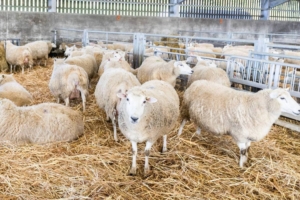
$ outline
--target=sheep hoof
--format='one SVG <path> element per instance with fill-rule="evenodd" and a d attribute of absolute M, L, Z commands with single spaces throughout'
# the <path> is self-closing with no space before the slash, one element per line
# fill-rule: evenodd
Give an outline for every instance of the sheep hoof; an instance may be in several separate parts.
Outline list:
<path fill-rule="evenodd" d="M 145 168 L 144 171 L 144 177 L 146 177 L 150 176 L 150 168 Z"/>
<path fill-rule="evenodd" d="M 135 176 L 136 174 L 136 168 L 133 168 L 133 166 L 130 170 L 129 174 L 132 176 Z"/>

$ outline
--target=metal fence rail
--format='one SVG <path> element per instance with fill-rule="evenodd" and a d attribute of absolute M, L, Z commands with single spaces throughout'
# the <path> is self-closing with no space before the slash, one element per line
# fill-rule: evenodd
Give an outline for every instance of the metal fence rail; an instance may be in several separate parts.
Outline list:
<path fill-rule="evenodd" d="M 209 18 L 232 19 L 248 19 L 257 20 L 261 19 L 261 0 L 210 0 L 184 0 L 181 4 L 169 3 L 173 1 L 167 0 L 127 0 L 129 1 L 113 0 L 108 1 L 104 0 L 54 0 L 56 5 L 55 12 L 62 13 L 88 14 L 103 15 L 137 16 L 158 17 L 169 17 L 175 5 L 178 5 L 179 9 L 179 17 L 192 18 Z M 50 5 L 51 0 L 0 0 L 0 11 L 13 11 L 36 12 L 48 12 L 48 4 Z M 296 21 L 300 21 L 300 16 L 299 12 L 300 8 L 300 2 L 295 0 L 292 0 L 270 9 L 270 20 Z"/>

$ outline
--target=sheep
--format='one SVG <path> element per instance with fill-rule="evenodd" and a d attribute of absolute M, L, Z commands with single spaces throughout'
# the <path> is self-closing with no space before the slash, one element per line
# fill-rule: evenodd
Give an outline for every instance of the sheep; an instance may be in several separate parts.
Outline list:
<path fill-rule="evenodd" d="M 278 88 L 273 90 L 271 89 L 265 89 L 255 93 L 234 90 L 234 89 L 215 83 L 204 80 L 195 81 L 185 92 L 183 99 L 183 104 L 181 108 L 181 115 L 183 119 L 180 129 L 184 126 L 186 119 L 191 119 L 198 127 L 203 128 L 210 132 L 217 134 L 230 134 L 237 144 L 240 150 L 240 157 L 239 166 L 242 168 L 247 160 L 248 152 L 251 142 L 258 141 L 264 138 L 268 133 L 272 125 L 279 117 L 282 111 L 295 115 L 300 115 L 300 107 L 290 95 L 287 89 Z M 200 129 L 196 132 L 200 133 Z M 178 133 L 180 136 L 180 131 Z"/>
<path fill-rule="evenodd" d="M 207 61 L 202 59 L 201 57 L 197 57 L 198 61 L 197 65 L 193 68 L 194 73 L 190 76 L 187 83 L 187 87 L 189 87 L 194 81 L 199 80 L 206 80 L 221 84 L 222 85 L 229 87 L 231 86 L 231 84 L 229 78 L 227 74 L 223 69 L 219 68 L 217 68 L 217 66 L 214 62 L 212 63 L 207 62 Z"/>
<path fill-rule="evenodd" d="M 64 59 L 55 59 L 54 64 L 53 71 L 49 83 L 49 88 L 51 92 L 56 98 L 59 104 L 61 97 L 65 102 L 66 106 L 69 106 L 70 99 L 76 99 L 81 97 L 83 107 L 83 111 L 85 111 L 86 97 L 88 94 L 88 89 L 89 81 L 88 76 L 84 69 L 80 67 L 75 65 L 71 65 L 64 62 Z"/>
<path fill-rule="evenodd" d="M 54 103 L 42 103 L 37 105 L 22 107 L 18 107 L 11 101 L 7 99 L 0 99 L 0 114 L 1 118 L 0 125 L 0 141 L 5 141 L 6 140 L 17 144 L 30 143 L 41 144 L 53 142 L 65 141 L 67 142 L 76 139 L 83 134 L 84 128 L 84 124 L 80 113 L 62 105 Z"/>
<path fill-rule="evenodd" d="M 194 71 L 187 65 L 185 61 L 178 61 L 172 60 L 168 62 L 165 61 L 161 58 L 157 56 L 150 56 L 143 61 L 142 65 L 138 68 L 137 73 L 137 77 L 142 84 L 150 80 L 162 80 L 170 83 L 174 88 L 176 84 L 176 78 L 180 75 L 191 75 Z"/>
<path fill-rule="evenodd" d="M 12 101 L 18 106 L 23 106 L 28 105 L 32 103 L 33 99 L 32 95 L 20 84 L 14 79 L 13 74 L 9 75 L 5 74 L 0 74 L 0 98 L 6 98 Z"/>
<path fill-rule="evenodd" d="M 4 72 L 8 70 L 8 67 L 6 59 L 6 54 L 4 46 L 4 44 L 0 43 L 0 72 Z"/>
<path fill-rule="evenodd" d="M 31 49 L 32 55 L 33 60 L 36 61 L 44 59 L 44 66 L 47 66 L 47 62 L 49 53 L 50 53 L 52 48 L 52 44 L 51 42 L 43 41 L 36 41 L 28 43 L 25 46 L 29 47 Z"/>
<path fill-rule="evenodd" d="M 285 58 L 284 61 L 285 63 L 296 64 L 296 65 L 300 65 L 300 60 L 289 58 Z M 294 51 L 290 51 L 286 50 L 285 49 L 284 54 L 290 56 L 300 57 L 300 52 Z"/>
<path fill-rule="evenodd" d="M 101 76 L 103 74 L 105 65 L 106 65 L 108 61 L 117 61 L 124 60 L 123 53 L 119 51 L 108 51 L 110 52 L 106 52 L 103 56 L 101 64 L 99 67 L 98 71 L 98 75 Z"/>
<path fill-rule="evenodd" d="M 17 65 L 21 66 L 22 70 L 22 74 L 24 74 L 24 69 L 25 65 L 29 65 L 29 68 L 32 68 L 33 62 L 31 49 L 27 46 L 16 46 L 9 41 L 6 41 L 6 59 L 10 66 L 10 71 L 12 74 L 12 68 L 14 65 L 14 69 Z"/>
<path fill-rule="evenodd" d="M 90 82 L 93 77 L 94 77 L 97 72 L 97 67 L 98 69 L 96 62 L 93 51 L 89 49 L 86 49 L 84 54 L 80 56 L 72 57 L 68 57 L 65 61 L 65 63 L 72 65 L 76 65 L 81 67 L 87 72 Z"/>
<path fill-rule="evenodd" d="M 100 78 L 96 86 L 94 95 L 96 99 L 97 104 L 100 108 L 105 110 L 107 118 L 107 122 L 110 118 L 113 124 L 114 138 L 115 141 L 118 141 L 117 136 L 116 128 L 117 108 L 117 104 L 119 103 L 119 99 L 116 94 L 119 92 L 124 93 L 128 90 L 134 86 L 138 86 L 141 85 L 136 77 L 131 73 L 123 69 L 119 68 L 117 69 L 109 69 L 104 72 Z"/>
<path fill-rule="evenodd" d="M 130 175 L 136 175 L 136 169 L 137 143 L 144 142 L 146 141 L 144 174 L 147 175 L 150 170 L 148 162 L 151 147 L 159 137 L 163 136 L 163 145 L 162 152 L 167 152 L 167 134 L 172 131 L 176 124 L 179 116 L 179 98 L 174 88 L 169 84 L 163 81 L 157 80 L 153 80 L 147 82 L 140 86 L 136 86 L 132 88 L 125 93 L 118 93 L 117 95 L 121 100 L 118 109 L 118 120 L 119 128 L 125 137 L 131 141 L 133 152 L 132 165 L 130 171 Z"/>
<path fill-rule="evenodd" d="M 137 74 L 137 71 L 131 67 L 129 63 L 128 62 L 124 60 L 120 60 L 116 61 L 112 60 L 109 59 L 105 64 L 104 67 L 104 71 L 110 68 L 121 68 L 129 72 L 130 72 L 135 75 Z"/>
<path fill-rule="evenodd" d="M 68 45 L 64 45 L 65 50 L 64 54 L 67 58 L 71 53 L 73 51 L 78 50 L 78 48 L 74 45 L 69 47 Z"/>
<path fill-rule="evenodd" d="M 206 80 L 221 84 L 222 85 L 229 87 L 231 86 L 231 83 L 227 74 L 223 69 L 219 68 L 216 67 L 216 65 L 212 66 L 201 65 L 202 62 L 201 59 L 193 69 L 194 73 L 190 76 L 188 80 L 187 87 L 189 87 L 194 81 L 199 80 Z"/>

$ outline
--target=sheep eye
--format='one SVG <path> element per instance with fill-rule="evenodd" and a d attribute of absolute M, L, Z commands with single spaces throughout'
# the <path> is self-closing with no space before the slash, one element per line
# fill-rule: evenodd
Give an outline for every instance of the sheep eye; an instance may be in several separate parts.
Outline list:
<path fill-rule="evenodd" d="M 282 100 L 286 99 L 284 97 L 280 97 L 281 101 Z"/>
<path fill-rule="evenodd" d="M 145 105 L 146 101 L 146 100 L 144 100 L 143 102 Z"/>
<path fill-rule="evenodd" d="M 127 101 L 130 101 L 128 100 L 130 99 L 126 98 Z"/>

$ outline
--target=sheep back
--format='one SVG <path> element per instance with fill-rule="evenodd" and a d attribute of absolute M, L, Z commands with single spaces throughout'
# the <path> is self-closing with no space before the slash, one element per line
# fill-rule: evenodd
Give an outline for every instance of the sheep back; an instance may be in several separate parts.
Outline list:
<path fill-rule="evenodd" d="M 16 143 L 32 143 L 41 144 L 50 142 L 69 141 L 76 139 L 83 134 L 84 129 L 84 125 L 81 114 L 77 111 L 75 111 L 68 107 L 59 104 L 51 103 L 44 103 L 36 105 L 24 107 L 18 107 L 9 100 L 5 99 L 0 99 L 0 113 L 1 117 L 0 128 L 0 135 L 1 141 L 7 140 Z"/>
<path fill-rule="evenodd" d="M 281 112 L 280 105 L 276 99 L 271 99 L 270 96 L 271 90 L 266 89 L 255 93 L 241 91 L 237 91 L 231 88 L 215 83 L 204 80 L 198 80 L 193 83 L 186 91 L 184 94 L 182 110 L 188 108 L 190 119 L 196 124 L 202 128 L 216 134 L 230 134 L 238 142 L 246 143 L 250 137 L 252 141 L 257 141 L 263 138 L 269 131 L 272 125 L 279 116 Z"/>
<path fill-rule="evenodd" d="M 98 105 L 100 108 L 105 110 L 107 115 L 112 119 L 113 119 L 113 112 L 117 107 L 117 106 L 119 99 L 117 96 L 117 93 L 120 92 L 124 93 L 131 88 L 135 86 L 139 86 L 140 84 L 138 80 L 133 74 L 122 69 L 108 69 L 103 73 L 98 82 L 96 86 L 94 96 L 95 94 L 96 101 Z"/>
<path fill-rule="evenodd" d="M 214 82 L 225 86 L 230 87 L 231 85 L 231 83 L 227 74 L 224 70 L 220 68 L 206 66 L 198 65 L 193 68 L 193 73 L 190 77 L 187 84 L 187 88 L 188 87 L 195 81 L 198 80 L 205 80 Z"/>

